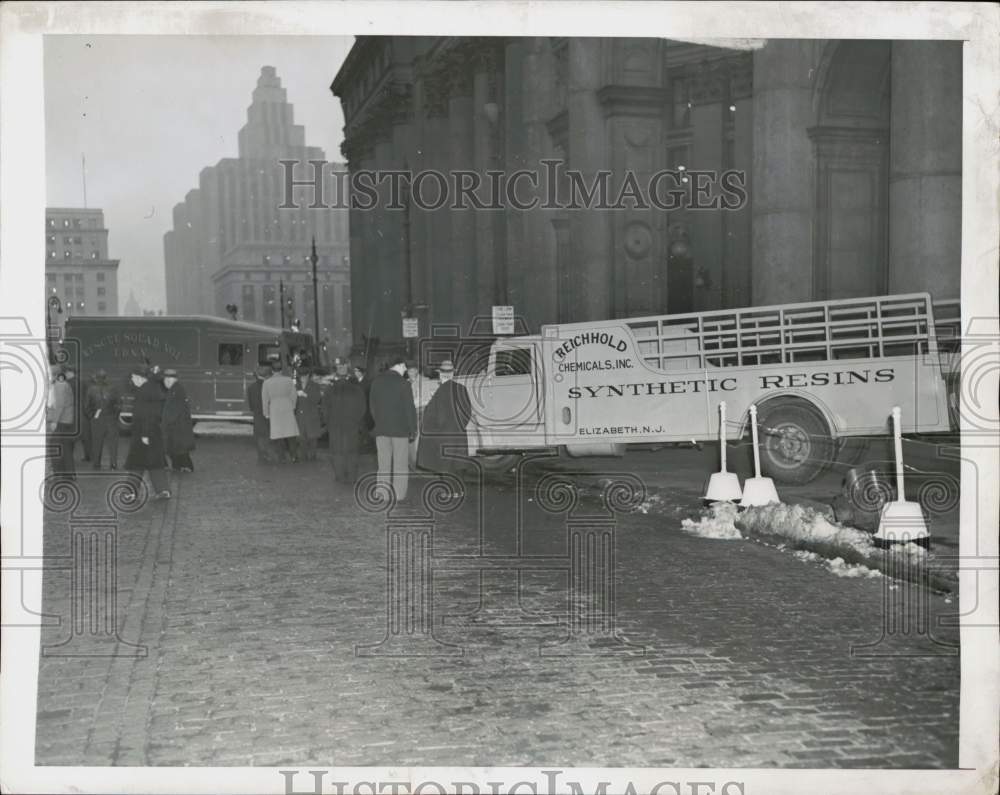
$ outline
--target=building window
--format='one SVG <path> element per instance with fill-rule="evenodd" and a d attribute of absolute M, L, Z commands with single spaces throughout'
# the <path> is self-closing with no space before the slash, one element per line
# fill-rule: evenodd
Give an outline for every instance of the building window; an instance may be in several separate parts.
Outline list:
<path fill-rule="evenodd" d="M 91 252 L 91 259 L 93 260 L 97 260 L 99 255 L 100 254 L 96 251 L 92 251 L 94 252 Z"/>
<path fill-rule="evenodd" d="M 96 280 L 99 282 L 104 282 L 105 280 L 105 273 L 103 272 L 98 272 L 96 275 Z"/>
<path fill-rule="evenodd" d="M 48 235 L 47 238 L 47 242 L 51 244 L 55 244 L 56 242 L 56 236 L 54 235 Z"/>
<path fill-rule="evenodd" d="M 68 228 L 70 227 L 70 223 L 69 219 L 63 219 L 63 220 L 62 224 L 64 228 Z"/>
<path fill-rule="evenodd" d="M 65 250 L 64 253 L 64 259 L 70 259 L 71 257 L 71 253 L 69 250 Z"/>
<path fill-rule="evenodd" d="M 270 265 L 271 257 L 268 255 L 264 255 L 262 261 L 263 265 L 267 266 Z"/>
<path fill-rule="evenodd" d="M 75 289 L 76 298 L 81 299 L 85 297 L 85 292 L 84 288 L 80 287 L 79 287 Z"/>
<path fill-rule="evenodd" d="M 83 282 L 84 281 L 84 277 L 82 273 L 76 273 L 74 276 L 75 281 L 79 282 Z"/>
<path fill-rule="evenodd" d="M 53 250 L 49 250 L 48 253 L 48 258 L 50 259 L 54 259 L 57 253 Z"/>
<path fill-rule="evenodd" d="M 73 227 L 76 228 L 81 228 L 82 224 L 81 223 L 81 219 L 77 218 L 73 220 Z"/>
<path fill-rule="evenodd" d="M 256 314 L 255 287 L 251 284 L 243 284 L 242 289 L 241 303 L 244 319 L 251 321 L 256 321 Z"/>
<path fill-rule="evenodd" d="M 107 311 L 107 307 L 106 302 L 102 301 L 99 301 L 97 305 L 98 311 L 102 312 L 106 312 Z"/>
<path fill-rule="evenodd" d="M 54 274 L 48 273 L 50 274 L 46 274 L 46 281 L 54 283 L 56 281 L 56 277 L 55 274 Z"/>
<path fill-rule="evenodd" d="M 291 264 L 291 256 L 286 254 L 283 259 L 284 264 L 287 265 Z"/>
<path fill-rule="evenodd" d="M 53 228 L 57 225 L 54 218 L 48 218 L 47 221 L 47 226 L 51 228 Z"/>
<path fill-rule="evenodd" d="M 220 343 L 218 347 L 219 356 L 218 357 L 218 363 L 222 366 L 238 366 L 242 365 L 243 357 L 243 347 L 241 343 Z"/>
<path fill-rule="evenodd" d="M 64 273 L 63 276 L 63 280 L 68 283 L 73 281 L 73 274 L 69 273 Z"/>
<path fill-rule="evenodd" d="M 104 296 L 106 295 L 106 291 L 105 287 L 98 287 L 97 290 L 97 295 L 100 296 Z"/>

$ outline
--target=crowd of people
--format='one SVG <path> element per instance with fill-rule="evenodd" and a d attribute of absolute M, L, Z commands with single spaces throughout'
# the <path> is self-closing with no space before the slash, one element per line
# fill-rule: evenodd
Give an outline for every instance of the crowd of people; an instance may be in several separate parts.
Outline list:
<path fill-rule="evenodd" d="M 125 468 L 138 474 L 149 473 L 155 499 L 171 498 L 166 471 L 194 472 L 191 454 L 195 446 L 190 402 L 175 370 L 144 366 L 132 368 L 129 382 L 133 397 L 131 433 Z M 63 479 L 76 480 L 76 448 L 79 443 L 83 448 L 83 461 L 91 463 L 93 469 L 102 470 L 105 449 L 108 454 L 108 467 L 113 470 L 118 470 L 119 422 L 122 406 L 122 392 L 110 382 L 104 369 L 96 372 L 84 391 L 73 367 L 52 366 L 47 404 L 48 429 L 55 439 L 58 451 L 53 462 L 53 475 Z"/>
<path fill-rule="evenodd" d="M 357 480 L 361 450 L 373 444 L 380 480 L 392 489 L 397 502 L 407 498 L 409 473 L 414 467 L 461 474 L 470 404 L 467 391 L 455 381 L 452 361 L 441 362 L 437 380 L 424 376 L 414 362 L 396 356 L 384 371 L 369 379 L 362 367 L 351 367 L 345 359 L 335 359 L 332 373 L 323 368 L 310 368 L 293 359 L 287 369 L 278 358 L 258 368 L 245 396 L 253 419 L 253 433 L 258 463 L 277 464 L 316 461 L 319 442 L 325 431 L 336 482 L 353 485 Z M 170 499 L 168 471 L 193 472 L 195 440 L 190 400 L 175 370 L 139 365 L 132 369 L 126 389 L 132 394 L 131 433 L 124 469 L 140 474 L 148 473 L 154 499 Z M 53 366 L 48 397 L 48 428 L 59 448 L 52 465 L 56 476 L 76 479 L 75 446 L 83 445 L 83 459 L 101 470 L 106 450 L 110 469 L 118 469 L 119 418 L 122 411 L 122 390 L 110 383 L 105 370 L 99 370 L 82 391 L 73 367 Z"/>
<path fill-rule="evenodd" d="M 317 444 L 325 429 L 336 482 L 353 484 L 357 481 L 360 452 L 373 440 L 380 478 L 393 490 L 397 502 L 407 498 L 409 472 L 416 466 L 437 471 L 458 471 L 465 446 L 465 428 L 471 412 L 467 391 L 452 379 L 455 368 L 450 360 L 441 363 L 437 380 L 422 375 L 416 363 L 397 356 L 376 378 L 368 379 L 362 367 L 351 368 L 345 359 L 335 359 L 333 374 L 321 368 L 298 367 L 289 375 L 279 360 L 258 368 L 255 382 L 248 387 L 247 399 L 253 418 L 254 434 L 258 461 L 266 464 L 316 461 Z"/>

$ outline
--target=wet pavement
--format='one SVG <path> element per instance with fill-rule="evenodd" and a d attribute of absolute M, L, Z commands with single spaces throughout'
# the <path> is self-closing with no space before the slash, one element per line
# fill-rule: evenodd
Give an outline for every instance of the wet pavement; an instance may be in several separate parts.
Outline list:
<path fill-rule="evenodd" d="M 634 473 L 621 460 L 602 477 L 620 482 L 607 488 L 608 501 L 578 497 L 570 479 L 530 462 L 513 478 L 466 486 L 415 476 L 409 504 L 387 510 L 366 480 L 357 491 L 335 483 L 328 460 L 281 467 L 258 466 L 249 438 L 202 437 L 197 444 L 195 474 L 172 474 L 175 498 L 137 507 L 117 497 L 111 511 L 104 497 L 114 478 L 104 473 L 80 480 L 80 505 L 53 504 L 46 515 L 44 609 L 62 620 L 42 632 L 36 755 L 38 765 L 469 765 L 820 767 L 953 767 L 957 764 L 959 680 L 956 627 L 936 627 L 936 616 L 957 614 L 958 604 L 884 578 L 846 579 L 760 543 L 701 539 L 680 531 L 680 521 L 700 507 L 697 489 L 677 488 L 658 516 L 628 512 L 636 497 Z M 100 555 L 115 562 L 113 579 Z"/>

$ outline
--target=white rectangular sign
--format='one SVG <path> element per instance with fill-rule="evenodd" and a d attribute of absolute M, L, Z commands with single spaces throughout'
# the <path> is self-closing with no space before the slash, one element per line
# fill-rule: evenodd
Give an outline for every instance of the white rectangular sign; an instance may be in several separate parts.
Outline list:
<path fill-rule="evenodd" d="M 509 306 L 496 305 L 492 307 L 493 329 L 494 334 L 514 334 L 514 306 Z"/>
<path fill-rule="evenodd" d="M 419 327 L 418 318 L 410 318 L 404 317 L 402 320 L 402 336 L 405 338 L 415 338 L 419 336 Z"/>

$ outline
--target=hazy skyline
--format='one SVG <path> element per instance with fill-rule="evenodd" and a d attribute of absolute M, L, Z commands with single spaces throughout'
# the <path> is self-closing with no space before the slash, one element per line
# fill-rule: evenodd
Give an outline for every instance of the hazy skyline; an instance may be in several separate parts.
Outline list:
<path fill-rule="evenodd" d="M 305 126 L 306 144 L 323 148 L 328 160 L 339 161 L 344 121 L 339 102 L 328 89 L 353 41 L 353 37 L 307 36 L 59 36 L 45 36 L 44 65 L 47 206 L 76 207 L 84 206 L 82 154 L 86 155 L 87 207 L 103 209 L 109 234 L 109 256 L 119 260 L 119 312 L 132 290 L 143 309 L 165 309 L 163 235 L 172 225 L 172 209 L 198 182 L 199 171 L 237 153 L 237 133 L 244 124 L 261 66 L 274 66 L 294 110 L 295 123 Z"/>

